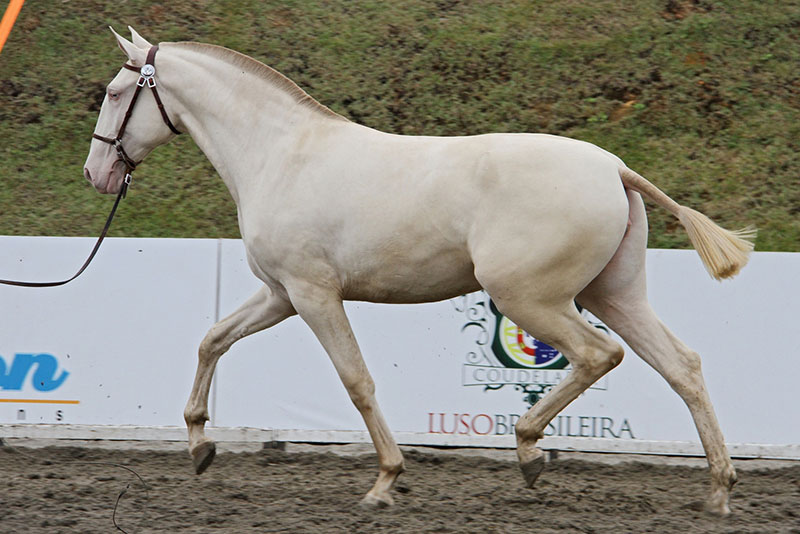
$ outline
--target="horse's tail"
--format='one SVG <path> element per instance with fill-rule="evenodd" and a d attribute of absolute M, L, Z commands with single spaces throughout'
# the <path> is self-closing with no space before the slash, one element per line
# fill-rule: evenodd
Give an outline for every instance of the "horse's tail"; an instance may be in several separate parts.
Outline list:
<path fill-rule="evenodd" d="M 754 247 L 754 241 L 757 231 L 751 227 L 736 231 L 730 231 L 722 228 L 698 211 L 680 205 L 639 174 L 625 167 L 619 167 L 619 174 L 624 186 L 641 194 L 650 199 L 676 216 L 687 231 L 690 241 L 698 253 L 705 267 L 712 277 L 718 280 L 733 277 L 745 266 Z"/>

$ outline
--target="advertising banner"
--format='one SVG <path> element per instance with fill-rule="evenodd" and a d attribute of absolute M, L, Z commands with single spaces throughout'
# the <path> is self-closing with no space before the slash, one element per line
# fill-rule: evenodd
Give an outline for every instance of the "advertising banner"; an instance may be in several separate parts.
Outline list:
<path fill-rule="evenodd" d="M 0 423 L 33 423 L 95 425 L 180 425 L 195 368 L 198 343 L 214 321 L 217 269 L 215 240 L 141 239 L 107 239 L 87 273 L 67 285 L 51 288 L 0 287 Z M 89 238 L 5 237 L 0 238 L 0 271 L 4 278 L 39 281 L 62 280 L 82 263 L 95 241 Z"/>
<path fill-rule="evenodd" d="M 0 287 L 0 435 L 25 435 L 24 424 L 55 425 L 92 428 L 128 426 L 169 429 L 142 433 L 152 440 L 159 435 L 182 436 L 182 414 L 194 377 L 198 344 L 217 318 L 231 313 L 261 286 L 248 267 L 241 240 L 109 239 L 87 274 L 64 287 L 40 289 Z M 562 354 L 517 327 L 497 311 L 487 294 L 480 292 L 441 302 L 415 305 L 388 305 L 352 302 L 345 306 L 377 390 L 376 395 L 389 424 L 401 443 L 514 446 L 514 424 L 524 412 L 571 371 Z M 702 358 L 707 385 L 728 443 L 751 444 L 800 455 L 800 412 L 796 407 L 795 382 L 800 373 L 800 332 L 794 326 L 792 309 L 800 293 L 794 274 L 800 271 L 800 254 L 755 253 L 749 265 L 735 280 L 719 283 L 709 279 L 694 251 L 648 250 L 648 279 L 650 302 L 665 324 Z M 307 326 L 296 316 L 270 329 L 241 340 L 220 361 L 210 397 L 210 429 L 243 438 L 242 426 L 294 440 L 363 441 L 365 428 L 329 359 Z M 592 441 L 592 450 L 654 451 L 651 443 L 699 441 L 687 408 L 664 380 L 626 347 L 626 356 L 620 366 L 597 382 L 553 420 L 545 431 L 546 441 L 578 450 Z M 6 278 L 41 280 L 59 279 L 84 260 L 92 239 L 0 237 L 0 273 Z M 619 339 L 585 309 L 583 317 L 606 335 Z"/>

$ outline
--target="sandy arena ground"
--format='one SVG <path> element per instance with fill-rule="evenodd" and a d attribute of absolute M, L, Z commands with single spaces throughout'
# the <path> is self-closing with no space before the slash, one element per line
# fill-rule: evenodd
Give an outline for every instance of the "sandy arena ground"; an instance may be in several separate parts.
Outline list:
<path fill-rule="evenodd" d="M 0 450 L 0 506 L 3 532 L 57 534 L 118 532 L 113 519 L 128 534 L 164 532 L 197 533 L 374 533 L 630 533 L 743 533 L 800 534 L 800 461 L 736 460 L 740 480 L 733 493 L 731 517 L 715 518 L 700 510 L 710 484 L 703 459 L 564 453 L 547 465 L 534 490 L 525 489 L 512 450 L 404 448 L 407 469 L 394 489 L 395 507 L 378 510 L 359 509 L 359 500 L 371 486 L 377 473 L 376 456 L 367 445 L 326 446 L 289 443 L 285 450 L 261 449 L 261 444 L 220 444 L 215 462 L 203 476 L 194 475 L 184 443 L 152 442 L 90 442 L 8 439 Z M 133 473 L 113 464 L 135 471 L 148 485 L 146 490 Z"/>

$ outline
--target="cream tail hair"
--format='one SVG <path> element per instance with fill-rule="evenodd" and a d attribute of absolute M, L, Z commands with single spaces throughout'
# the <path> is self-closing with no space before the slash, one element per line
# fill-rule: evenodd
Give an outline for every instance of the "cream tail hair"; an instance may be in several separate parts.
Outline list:
<path fill-rule="evenodd" d="M 757 232 L 754 228 L 748 228 L 736 231 L 729 231 L 719 226 L 703 214 L 691 208 L 680 205 L 640 175 L 626 167 L 619 168 L 620 176 L 626 188 L 636 191 L 655 202 L 675 215 L 687 231 L 690 240 L 710 275 L 718 280 L 730 278 L 738 274 L 748 261 L 750 252 L 754 249 L 754 242 Z"/>

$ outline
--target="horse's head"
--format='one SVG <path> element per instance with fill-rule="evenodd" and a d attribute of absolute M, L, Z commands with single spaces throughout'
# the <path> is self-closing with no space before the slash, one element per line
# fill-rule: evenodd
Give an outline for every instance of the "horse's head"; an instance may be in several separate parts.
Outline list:
<path fill-rule="evenodd" d="M 140 161 L 156 147 L 165 143 L 178 133 L 163 109 L 159 110 L 156 86 L 157 77 L 152 66 L 142 69 L 148 62 L 154 64 L 156 49 L 129 27 L 132 34 L 133 42 L 127 40 L 112 30 L 122 51 L 126 54 L 128 61 L 113 80 L 108 84 L 84 169 L 84 175 L 100 193 L 118 193 L 126 177 Z M 152 91 L 153 96 L 143 94 Z"/>

